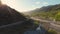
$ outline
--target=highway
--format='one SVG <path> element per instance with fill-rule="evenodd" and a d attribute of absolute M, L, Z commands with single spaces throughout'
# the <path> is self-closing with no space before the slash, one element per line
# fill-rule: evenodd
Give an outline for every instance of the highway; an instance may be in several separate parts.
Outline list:
<path fill-rule="evenodd" d="M 46 20 L 36 18 L 32 17 L 31 18 L 31 19 L 40 21 L 41 22 L 46 22 L 50 24 L 49 27 L 50 28 L 51 28 L 59 32 L 60 32 L 60 25 L 56 24 L 57 22 Z M 59 23 L 60 23 L 60 22 L 59 21 Z"/>
<path fill-rule="evenodd" d="M 40 21 L 41 22 L 46 22 L 50 24 L 49 27 L 50 28 L 54 29 L 59 32 L 60 32 L 60 25 L 54 23 L 56 22 L 53 21 L 45 20 L 32 17 L 31 18 L 31 19 Z M 0 26 L 0 29 L 3 28 L 16 25 L 20 24 L 25 22 L 26 21 L 22 21 L 15 23 L 6 25 Z M 44 32 L 46 30 L 42 29 L 42 27 L 39 27 L 41 28 L 41 32 Z"/>

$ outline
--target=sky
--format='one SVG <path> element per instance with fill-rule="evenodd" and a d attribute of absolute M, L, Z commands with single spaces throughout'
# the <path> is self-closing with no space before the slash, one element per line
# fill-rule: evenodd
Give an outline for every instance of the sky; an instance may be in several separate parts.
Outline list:
<path fill-rule="evenodd" d="M 40 7 L 51 5 L 60 4 L 60 0 L 1 0 L 3 4 L 6 4 L 12 8 L 13 8 L 20 12 L 24 12 L 36 9 L 37 8 L 42 8 Z"/>

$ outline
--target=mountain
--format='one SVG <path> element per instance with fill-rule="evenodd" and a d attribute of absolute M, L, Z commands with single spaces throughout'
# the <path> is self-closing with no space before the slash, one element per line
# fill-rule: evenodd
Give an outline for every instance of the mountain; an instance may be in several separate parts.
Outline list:
<path fill-rule="evenodd" d="M 59 10 L 60 8 L 60 4 L 55 5 L 45 6 L 37 10 L 40 11 L 52 11 Z"/>
<path fill-rule="evenodd" d="M 40 12 L 44 12 L 53 11 L 60 10 L 60 4 L 58 4 L 54 5 L 44 6 L 40 8 L 37 8 L 28 12 L 25 13 L 29 13 Z"/>
<path fill-rule="evenodd" d="M 33 24 L 33 20 L 27 18 L 21 13 L 10 7 L 6 5 L 0 5 L 0 34 L 20 34 L 25 33 L 23 32 L 29 29 L 33 28 L 34 22 Z"/>
<path fill-rule="evenodd" d="M 52 5 L 46 6 L 39 8 L 36 9 L 29 12 L 26 12 L 31 16 L 40 18 L 47 19 L 51 19 L 51 20 L 55 19 L 60 21 L 60 17 L 59 19 L 60 13 L 60 4 L 55 4 L 57 5 Z"/>
<path fill-rule="evenodd" d="M 15 22 L 22 21 L 26 19 L 25 16 L 24 16 L 20 13 L 14 9 L 13 9 L 6 5 L 1 5 L 0 8 L 0 25 L 3 24 L 1 25 L 5 24 L 3 25 L 9 24 Z M 7 23 L 4 23 L 5 22 Z"/>

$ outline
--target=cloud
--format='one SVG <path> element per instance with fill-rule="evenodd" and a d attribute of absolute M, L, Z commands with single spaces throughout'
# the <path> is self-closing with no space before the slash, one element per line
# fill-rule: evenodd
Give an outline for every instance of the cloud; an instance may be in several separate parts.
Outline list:
<path fill-rule="evenodd" d="M 50 3 L 46 2 L 41 2 L 37 1 L 36 3 L 35 1 L 35 4 L 39 4 L 48 5 Z"/>
<path fill-rule="evenodd" d="M 37 4 L 40 4 L 39 0 L 38 2 L 34 2 Z"/>
<path fill-rule="evenodd" d="M 43 5 L 48 5 L 50 3 L 46 2 L 43 2 Z"/>

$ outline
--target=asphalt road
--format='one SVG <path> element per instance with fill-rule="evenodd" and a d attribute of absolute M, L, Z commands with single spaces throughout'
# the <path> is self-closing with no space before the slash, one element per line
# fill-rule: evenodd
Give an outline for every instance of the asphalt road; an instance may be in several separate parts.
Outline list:
<path fill-rule="evenodd" d="M 41 22 L 46 22 L 50 24 L 49 26 L 50 28 L 55 29 L 55 30 L 60 32 L 60 25 L 59 25 L 55 23 L 60 23 L 60 22 L 56 22 L 47 20 L 40 19 L 32 17 L 30 18 L 36 20 L 37 20 Z"/>

